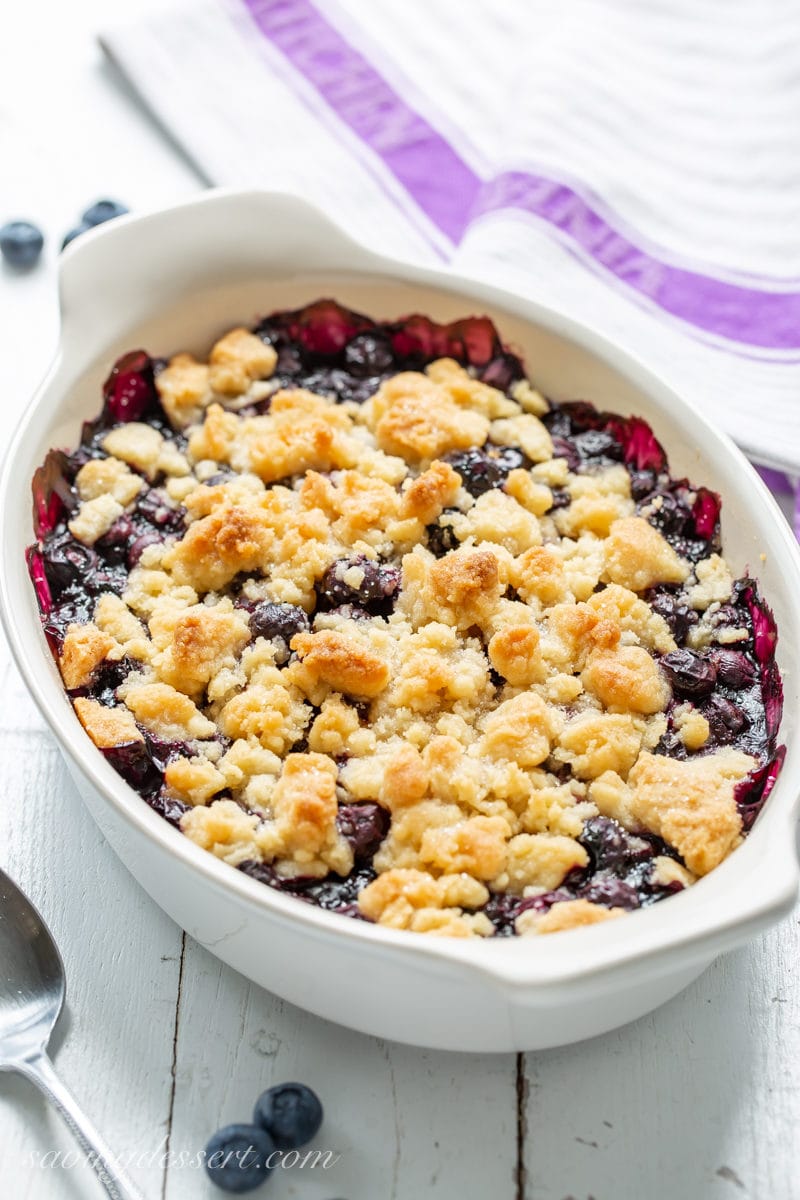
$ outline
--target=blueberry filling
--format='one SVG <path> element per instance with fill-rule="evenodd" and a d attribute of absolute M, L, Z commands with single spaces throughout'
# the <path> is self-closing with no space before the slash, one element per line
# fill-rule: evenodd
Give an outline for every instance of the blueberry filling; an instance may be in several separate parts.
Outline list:
<path fill-rule="evenodd" d="M 118 360 L 103 387 L 104 407 L 98 418 L 84 426 L 79 447 L 72 453 L 52 452 L 33 480 L 36 541 L 26 554 L 47 637 L 54 651 L 60 651 L 69 625 L 91 621 L 98 596 L 110 592 L 120 596 L 146 548 L 183 537 L 187 512 L 166 494 L 163 474 L 145 481 L 137 498 L 89 548 L 74 538 L 67 525 L 79 504 L 75 479 L 82 466 L 105 455 L 101 443 L 110 430 L 131 421 L 148 423 L 183 451 L 188 440 L 172 430 L 154 383 L 164 364 L 138 349 Z M 643 596 L 670 629 L 678 648 L 658 658 L 674 693 L 658 752 L 681 759 L 731 746 L 753 756 L 759 765 L 735 789 L 743 830 L 749 830 L 775 783 L 784 752 L 775 746 L 783 697 L 775 657 L 775 625 L 752 579 L 735 583 L 732 597 L 705 618 L 710 634 L 700 649 L 689 643 L 700 619 L 685 586 L 669 584 L 654 586 Z M 480 380 L 509 394 L 524 374 L 520 360 L 501 343 L 490 321 L 479 317 L 440 326 L 423 316 L 379 324 L 324 300 L 299 311 L 272 314 L 253 330 L 278 353 L 274 379 L 280 387 L 304 388 L 343 403 L 364 404 L 387 378 L 401 371 L 414 371 L 441 357 L 453 358 Z M 670 476 L 665 453 L 644 420 L 602 412 L 582 401 L 554 404 L 544 416 L 557 457 L 563 457 L 571 471 L 587 475 L 622 465 L 627 469 L 635 508 L 691 564 L 720 551 L 719 499 L 712 491 Z M 676 852 L 652 834 L 633 835 L 608 817 L 588 818 L 578 839 L 589 858 L 587 867 L 571 871 L 557 889 L 532 896 L 495 893 L 481 910 L 499 936 L 514 935 L 516 919 L 525 912 L 546 913 L 555 903 L 579 899 L 628 911 L 646 907 L 681 888 L 680 882 L 662 882 L 655 858 L 677 858 Z M 229 588 L 236 608 L 247 614 L 251 637 L 272 641 L 278 667 L 290 663 L 292 638 L 311 629 L 314 615 L 363 622 L 391 616 L 401 589 L 401 561 L 356 554 L 335 560 L 317 579 L 313 613 L 293 604 L 249 599 L 239 578 Z M 352 850 L 354 866 L 348 876 L 287 878 L 267 864 L 246 860 L 239 869 L 264 884 L 327 910 L 360 919 L 358 893 L 377 877 L 372 860 L 389 832 L 390 814 L 375 801 L 355 802 L 341 794 L 335 828 Z M 191 744 L 161 740 L 143 730 L 143 738 L 102 751 L 110 763 L 156 812 L 177 827 L 190 806 L 170 794 L 163 775 L 171 760 L 193 754 Z M 489 442 L 443 455 L 474 499 L 506 486 L 511 471 L 532 467 L 522 450 Z M 88 685 L 73 692 L 113 710 L 121 683 L 138 664 L 128 658 L 96 668 Z M 452 526 L 461 511 L 447 506 L 425 529 L 424 545 L 438 559 L 461 546 Z M 706 718 L 710 735 L 700 751 L 686 750 L 679 718 L 688 706 Z M 569 489 L 554 487 L 551 512 L 571 504 Z M 208 484 L 226 483 L 234 471 L 223 464 Z M 362 725 L 369 721 L 369 704 L 353 702 Z M 270 398 L 254 403 L 252 412 L 268 411 Z M 551 773 L 568 778 L 568 770 L 551 762 Z M 309 729 L 292 749 L 305 750 Z M 498 689 L 505 679 L 492 667 Z M 511 588 L 505 598 L 519 599 Z"/>

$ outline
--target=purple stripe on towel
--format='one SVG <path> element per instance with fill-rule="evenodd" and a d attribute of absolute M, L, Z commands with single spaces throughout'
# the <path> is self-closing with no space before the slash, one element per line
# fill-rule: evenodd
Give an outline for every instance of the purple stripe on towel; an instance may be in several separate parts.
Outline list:
<path fill-rule="evenodd" d="M 338 116 L 381 160 L 437 228 L 456 244 L 465 229 L 479 180 L 472 170 L 424 118 L 407 105 L 360 52 L 351 47 L 308 0 L 243 0 L 258 28 L 313 87 Z"/>
<path fill-rule="evenodd" d="M 530 172 L 510 171 L 483 182 L 445 137 L 404 99 L 359 50 L 355 49 L 309 0 L 242 0 L 260 31 L 311 85 L 341 121 L 374 152 L 435 226 L 457 245 L 472 218 L 482 214 L 515 209 L 534 215 L 556 229 L 611 276 L 664 311 L 705 334 L 763 350 L 784 352 L 800 350 L 800 293 L 722 279 L 672 264 L 641 247 L 618 229 L 587 198 L 568 185 Z"/>

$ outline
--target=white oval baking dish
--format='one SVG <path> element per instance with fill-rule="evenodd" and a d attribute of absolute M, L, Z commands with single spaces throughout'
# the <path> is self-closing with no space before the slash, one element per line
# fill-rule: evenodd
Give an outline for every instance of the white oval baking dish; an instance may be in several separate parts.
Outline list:
<path fill-rule="evenodd" d="M 770 494 L 732 443 L 630 356 L 561 314 L 463 278 L 390 261 L 361 248 L 306 203 L 285 195 L 223 190 L 154 214 L 120 219 L 75 242 L 63 259 L 60 282 L 62 333 L 57 356 L 8 449 L 0 481 L 3 532 L 0 607 L 15 659 L 94 818 L 122 861 L 156 902 L 205 947 L 251 979 L 318 1015 L 371 1034 L 440 1049 L 495 1051 L 536 1049 L 577 1040 L 614 1028 L 654 1008 L 682 989 L 715 958 L 781 918 L 794 902 L 799 878 L 795 839 L 800 779 L 798 655 L 800 651 L 800 551 Z M 739 573 L 750 567 L 775 612 L 786 701 L 781 738 L 789 748 L 780 779 L 745 845 L 696 886 L 647 910 L 592 928 L 542 938 L 463 940 L 402 933 L 332 915 L 261 885 L 196 847 L 149 808 L 98 753 L 77 722 L 42 634 L 23 551 L 32 539 L 30 480 L 50 447 L 75 445 L 82 421 L 99 410 L 101 382 L 118 354 L 141 345 L 158 354 L 186 348 L 202 353 L 221 331 L 273 309 L 296 306 L 327 295 L 377 317 L 421 311 L 441 321 L 482 312 L 494 318 L 503 339 L 519 348 L 538 387 L 555 398 L 588 398 L 603 407 L 644 416 L 668 450 L 672 470 L 722 493 L 725 554 Z"/>

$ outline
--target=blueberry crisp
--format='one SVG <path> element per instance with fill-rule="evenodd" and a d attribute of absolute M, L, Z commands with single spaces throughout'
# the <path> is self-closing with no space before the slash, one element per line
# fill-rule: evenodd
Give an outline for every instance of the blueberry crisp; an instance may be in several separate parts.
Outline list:
<path fill-rule="evenodd" d="M 716 867 L 744 838 L 775 782 L 783 755 L 776 743 L 782 704 L 774 622 L 752 577 L 733 578 L 720 547 L 718 496 L 670 474 L 664 451 L 644 420 L 544 399 L 486 317 L 440 325 L 421 315 L 382 323 L 321 300 L 224 334 L 203 361 L 183 352 L 165 361 L 136 350 L 116 362 L 104 386 L 104 406 L 71 454 L 53 450 L 33 480 L 36 542 L 27 553 L 45 632 L 76 714 L 93 743 L 148 804 L 198 845 L 262 883 L 330 911 L 400 929 L 457 936 L 543 934 L 613 919 L 676 893 Z"/>

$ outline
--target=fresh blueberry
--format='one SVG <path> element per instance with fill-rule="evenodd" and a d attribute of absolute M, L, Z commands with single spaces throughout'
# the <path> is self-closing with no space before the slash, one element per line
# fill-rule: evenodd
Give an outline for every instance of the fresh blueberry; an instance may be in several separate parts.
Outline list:
<path fill-rule="evenodd" d="M 128 208 L 118 202 L 108 199 L 102 199 L 91 205 L 83 214 L 81 219 L 82 223 L 89 227 L 93 227 L 128 213 Z"/>
<path fill-rule="evenodd" d="M 44 244 L 43 233 L 33 224 L 26 221 L 12 221 L 0 227 L 0 252 L 7 263 L 13 267 L 23 269 L 32 267 L 39 260 Z"/>
<path fill-rule="evenodd" d="M 269 1133 L 261 1125 L 235 1124 L 222 1128 L 211 1137 L 205 1148 L 205 1169 L 212 1182 L 222 1190 L 237 1194 L 248 1192 L 260 1186 L 274 1168 L 266 1164 L 275 1150 L 275 1143 Z"/>
<path fill-rule="evenodd" d="M 317 1096 L 307 1085 L 299 1083 L 285 1083 L 268 1089 L 258 1098 L 254 1111 L 254 1121 L 269 1134 L 277 1147 L 281 1149 L 294 1149 L 312 1141 L 323 1121 L 323 1108 Z"/>
<path fill-rule="evenodd" d="M 81 235 L 89 231 L 93 226 L 83 221 L 80 224 L 74 227 L 66 233 L 62 241 L 61 248 L 63 250 L 74 240 Z"/>

